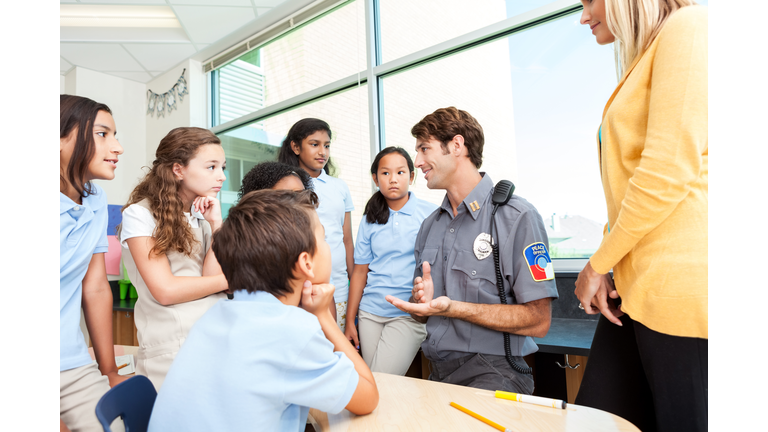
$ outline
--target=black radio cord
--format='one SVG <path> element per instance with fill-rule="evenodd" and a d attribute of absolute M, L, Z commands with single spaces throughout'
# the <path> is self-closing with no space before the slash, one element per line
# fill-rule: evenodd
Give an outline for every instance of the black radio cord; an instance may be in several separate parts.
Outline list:
<path fill-rule="evenodd" d="M 491 237 L 491 246 L 493 253 L 493 257 L 495 269 L 496 283 L 501 303 L 507 305 L 507 300 L 503 285 L 503 278 L 500 267 L 499 247 L 498 242 L 493 242 L 495 215 L 498 205 L 495 205 L 492 212 L 490 233 Z M 509 336 L 510 336 L 508 332 L 503 332 L 504 346 L 506 359 L 511 368 L 521 374 L 532 374 L 532 368 L 520 366 L 512 358 Z M 510 292 L 513 304 L 516 304 L 516 298 L 513 288 Z"/>

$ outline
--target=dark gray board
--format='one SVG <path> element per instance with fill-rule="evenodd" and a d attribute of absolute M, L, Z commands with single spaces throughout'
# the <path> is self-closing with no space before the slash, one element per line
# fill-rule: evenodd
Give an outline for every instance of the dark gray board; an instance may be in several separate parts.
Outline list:
<path fill-rule="evenodd" d="M 540 352 L 588 356 L 594 334 L 597 324 L 596 320 L 553 318 L 548 334 L 543 338 L 534 338 L 535 343 L 538 345 Z"/>

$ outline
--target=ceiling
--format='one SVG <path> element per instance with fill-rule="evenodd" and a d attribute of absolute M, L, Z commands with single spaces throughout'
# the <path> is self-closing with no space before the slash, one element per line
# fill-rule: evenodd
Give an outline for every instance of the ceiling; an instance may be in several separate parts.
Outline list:
<path fill-rule="evenodd" d="M 272 9 L 287 0 L 60 0 L 60 73 L 64 75 L 77 66 L 144 83 L 161 74 Z"/>

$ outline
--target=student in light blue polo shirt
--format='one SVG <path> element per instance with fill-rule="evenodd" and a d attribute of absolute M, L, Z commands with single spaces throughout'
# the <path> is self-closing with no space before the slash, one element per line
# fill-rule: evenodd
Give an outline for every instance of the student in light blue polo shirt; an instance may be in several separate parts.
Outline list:
<path fill-rule="evenodd" d="M 414 177 L 414 165 L 408 153 L 400 147 L 387 147 L 376 156 L 371 167 L 372 177 L 379 189 L 369 200 L 365 209 L 366 219 L 360 224 L 354 256 L 355 265 L 350 284 L 348 315 L 351 324 L 358 315 L 360 336 L 353 324 L 346 327 L 345 336 L 361 348 L 364 360 L 373 371 L 401 375 L 405 374 L 426 335 L 425 325 L 418 322 L 385 300 L 385 296 L 392 295 L 408 301 L 413 286 L 412 277 L 415 268 L 414 243 L 423 220 L 438 207 L 433 204 L 419 199 L 407 190 Z"/>
<path fill-rule="evenodd" d="M 344 181 L 330 175 L 334 168 L 330 159 L 331 133 L 329 125 L 323 120 L 312 118 L 306 118 L 299 121 L 292 126 L 282 144 L 278 158 L 280 162 L 302 168 L 312 177 L 314 190 L 319 198 L 320 202 L 317 212 L 321 222 L 325 228 L 325 238 L 331 248 L 333 267 L 330 283 L 335 286 L 335 307 L 333 312 L 341 331 L 345 332 L 348 291 L 348 280 L 354 266 L 353 255 L 354 246 L 353 244 L 350 213 L 354 208 L 349 188 Z"/>
<path fill-rule="evenodd" d="M 115 123 L 110 110 L 107 106 L 86 98 L 69 95 L 60 95 L 60 426 L 62 430 L 83 431 L 98 431 L 102 429 L 95 415 L 95 407 L 102 394 L 126 378 L 118 375 L 114 354 L 112 332 L 112 297 L 106 274 L 104 254 L 108 249 L 107 231 L 108 215 L 107 199 L 103 189 L 90 181 L 114 179 L 118 155 L 123 154 L 123 148 L 117 140 Z M 92 362 L 80 325 L 81 304 L 98 364 Z"/>
<path fill-rule="evenodd" d="M 233 300 L 221 300 L 204 314 L 194 325 L 173 363 L 156 400 L 150 420 L 149 431 L 273 431 L 304 430 L 310 406 L 333 414 L 345 409 L 359 415 L 370 413 L 378 404 L 378 392 L 372 373 L 341 332 L 330 312 L 329 306 L 333 301 L 333 287 L 327 283 L 331 272 L 330 247 L 324 239 L 324 230 L 315 211 L 318 199 L 312 191 L 260 190 L 246 194 L 230 211 L 228 218 L 214 235 L 212 248 L 234 295 Z"/>

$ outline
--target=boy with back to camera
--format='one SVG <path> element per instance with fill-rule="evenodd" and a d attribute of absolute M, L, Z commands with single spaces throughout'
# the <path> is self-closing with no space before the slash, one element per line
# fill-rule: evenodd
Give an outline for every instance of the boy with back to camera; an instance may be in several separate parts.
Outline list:
<path fill-rule="evenodd" d="M 334 286 L 327 284 L 331 271 L 330 248 L 324 238 L 324 230 L 316 213 L 317 197 L 313 192 L 262 190 L 246 194 L 231 211 L 220 229 L 213 236 L 213 249 L 235 299 L 219 301 L 197 321 L 178 354 L 157 397 L 150 421 L 149 431 L 183 430 L 187 431 L 304 430 L 310 406 L 329 413 L 337 413 L 345 408 L 357 415 L 369 414 L 377 407 L 378 392 L 372 373 L 341 331 L 328 310 L 333 298 Z"/>

